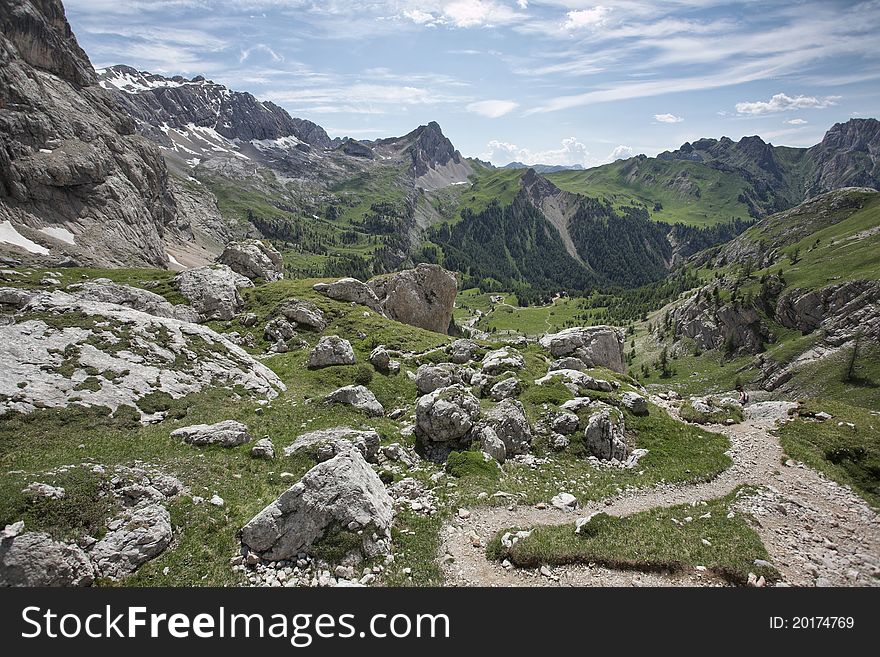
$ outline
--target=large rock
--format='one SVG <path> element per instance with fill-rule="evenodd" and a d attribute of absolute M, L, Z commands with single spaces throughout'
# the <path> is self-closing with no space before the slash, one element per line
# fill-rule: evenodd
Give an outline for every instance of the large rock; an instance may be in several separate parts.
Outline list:
<path fill-rule="evenodd" d="M 368 284 L 382 304 L 386 316 L 400 322 L 439 333 L 448 333 L 452 322 L 452 316 L 457 288 L 457 281 L 455 274 L 436 265 L 421 263 L 414 269 L 380 276 L 370 280 Z"/>
<path fill-rule="evenodd" d="M 114 304 L 92 301 L 60 292 L 43 292 L 35 295 L 13 325 L 0 326 L 0 414 L 13 410 L 28 414 L 38 407 L 57 408 L 76 403 L 106 407 L 115 412 L 121 406 L 137 407 L 143 398 L 161 393 L 177 399 L 213 386 L 242 387 L 253 393 L 272 398 L 286 387 L 275 374 L 225 337 L 205 326 L 156 316 Z M 143 414 L 154 420 L 162 417 L 152 404 Z"/>
<path fill-rule="evenodd" d="M 335 300 L 354 303 L 366 306 L 378 313 L 383 314 L 381 302 L 371 288 L 361 281 L 353 278 L 347 277 L 331 283 L 317 283 L 312 288 L 323 295 Z"/>
<path fill-rule="evenodd" d="M 522 369 L 525 365 L 523 357 L 517 350 L 510 347 L 501 347 L 503 348 L 486 353 L 482 361 L 481 370 L 485 373 L 493 376 L 501 373 L 505 371 Z"/>
<path fill-rule="evenodd" d="M 450 361 L 455 364 L 466 364 L 475 358 L 479 350 L 479 345 L 472 340 L 463 338 L 456 340 L 447 347 L 447 352 L 450 356 Z"/>
<path fill-rule="evenodd" d="M 625 334 L 623 330 L 608 326 L 595 326 L 593 327 L 576 327 L 565 329 L 557 333 L 543 336 L 540 340 L 540 344 L 549 351 L 554 358 L 570 356 L 577 358 L 588 367 L 603 367 L 619 372 L 625 372 L 624 349 Z"/>
<path fill-rule="evenodd" d="M 307 472 L 301 480 L 281 495 L 276 501 L 265 508 L 242 528 L 241 539 L 244 546 L 265 560 L 296 559 L 299 553 L 312 553 L 323 540 L 341 543 L 339 533 L 346 533 L 356 545 L 340 560 L 347 565 L 352 565 L 390 552 L 393 501 L 378 476 L 356 449 L 349 449 L 317 465 Z"/>
<path fill-rule="evenodd" d="M 350 365 L 356 362 L 355 354 L 351 345 L 348 341 L 338 336 L 324 336 L 319 341 L 316 346 L 309 355 L 308 366 L 311 369 L 316 369 L 338 365 Z"/>
<path fill-rule="evenodd" d="M 631 391 L 626 391 L 621 396 L 621 405 L 635 415 L 647 415 L 649 411 L 647 401 L 643 396 Z"/>
<path fill-rule="evenodd" d="M 520 380 L 514 375 L 496 383 L 492 386 L 489 392 L 489 396 L 495 401 L 499 401 L 510 398 L 516 397 L 522 391 L 522 385 Z"/>
<path fill-rule="evenodd" d="M 325 402 L 330 403 L 336 403 L 351 406 L 357 410 L 362 412 L 369 416 L 375 417 L 384 415 L 384 408 L 369 389 L 362 385 L 349 385 L 336 390 L 325 397 Z"/>
<path fill-rule="evenodd" d="M 258 459 L 271 460 L 275 458 L 275 451 L 274 446 L 270 438 L 268 436 L 261 439 L 255 443 L 250 452 L 251 457 Z"/>
<path fill-rule="evenodd" d="M 110 531 L 93 546 L 90 555 L 100 576 L 119 579 L 134 572 L 139 566 L 162 553 L 170 544 L 173 537 L 169 512 L 162 505 L 150 504 L 126 511 L 117 521 L 121 523 L 118 528 Z"/>
<path fill-rule="evenodd" d="M 109 279 L 103 278 L 99 278 L 68 286 L 67 291 L 85 300 L 116 304 L 144 312 L 159 317 L 171 318 L 191 322 L 198 322 L 200 318 L 198 312 L 193 308 L 184 304 L 172 305 L 163 297 L 151 291 L 127 285 L 115 283 Z"/>
<path fill-rule="evenodd" d="M 620 462 L 625 461 L 629 453 L 624 430 L 624 423 L 622 414 L 616 409 L 609 407 L 605 407 L 590 416 L 585 432 L 584 439 L 586 447 L 592 455 L 601 460 L 616 460 Z"/>
<path fill-rule="evenodd" d="M 232 447 L 250 442 L 252 438 L 246 425 L 233 420 L 226 420 L 210 425 L 202 424 L 185 427 L 172 431 L 171 438 L 180 439 L 186 443 L 199 446 L 214 445 L 225 447 Z"/>
<path fill-rule="evenodd" d="M 294 323 L 295 327 L 303 327 L 320 332 L 326 328 L 327 323 L 323 311 L 314 304 L 308 301 L 303 301 L 295 299 L 291 299 L 282 304 L 279 310 L 281 314 L 288 320 Z"/>
<path fill-rule="evenodd" d="M 0 587 L 81 586 L 90 586 L 95 578 L 94 568 L 85 552 L 77 546 L 53 540 L 49 535 L 41 532 L 27 532 L 0 539 Z"/>
<path fill-rule="evenodd" d="M 415 381 L 418 393 L 421 395 L 427 394 L 441 388 L 449 387 L 454 384 L 462 382 L 461 376 L 456 366 L 448 363 L 434 364 L 423 364 L 416 370 Z"/>
<path fill-rule="evenodd" d="M 427 459 L 437 462 L 443 462 L 451 451 L 465 449 L 473 440 L 472 431 L 480 415 L 480 401 L 461 385 L 457 384 L 452 386 L 438 389 L 421 397 L 416 404 L 416 420 L 415 433 L 418 444 Z"/>
<path fill-rule="evenodd" d="M 513 399 L 505 399 L 487 412 L 485 421 L 486 425 L 492 428 L 505 447 L 506 456 L 508 457 L 529 452 L 533 436 L 530 425 L 526 417 L 522 403 Z"/>
<path fill-rule="evenodd" d="M 222 254 L 218 257 L 217 262 L 227 265 L 237 273 L 251 280 L 261 280 L 265 282 L 273 282 L 283 279 L 284 265 L 282 256 L 274 247 L 260 240 L 250 239 L 227 244 Z"/>
<path fill-rule="evenodd" d="M 505 444 L 499 437 L 493 427 L 488 425 L 483 425 L 477 432 L 476 438 L 479 442 L 481 450 L 500 463 L 504 463 L 506 459 L 507 453 Z"/>
<path fill-rule="evenodd" d="M 380 441 L 380 435 L 374 430 L 356 430 L 349 427 L 336 427 L 306 433 L 297 437 L 292 444 L 284 448 L 283 452 L 286 457 L 304 450 L 310 452 L 318 461 L 324 461 L 333 457 L 340 453 L 349 450 L 353 445 L 368 462 L 376 462 Z"/>
<path fill-rule="evenodd" d="M 181 293 L 204 320 L 230 320 L 243 308 L 244 302 L 238 290 L 254 286 L 249 279 L 235 272 L 228 265 L 216 264 L 183 271 L 174 278 L 174 282 Z"/>

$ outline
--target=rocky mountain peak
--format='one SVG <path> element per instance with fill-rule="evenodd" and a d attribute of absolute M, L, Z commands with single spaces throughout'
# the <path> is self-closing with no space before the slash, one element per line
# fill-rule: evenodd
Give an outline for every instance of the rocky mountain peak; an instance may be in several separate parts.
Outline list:
<path fill-rule="evenodd" d="M 79 87 L 95 84 L 96 76 L 88 57 L 80 47 L 67 21 L 61 0 L 0 0 L 0 26 L 3 34 L 14 47 L 21 59 L 31 66 L 51 73 Z M 3 53 L 4 64 L 9 53 Z"/>
<path fill-rule="evenodd" d="M 292 117 L 282 108 L 268 101 L 260 101 L 250 93 L 233 91 L 202 76 L 187 79 L 181 76 L 167 77 L 121 65 L 117 65 L 100 70 L 98 80 L 102 87 L 113 92 L 117 99 L 138 122 L 142 134 L 168 147 L 168 128 L 185 132 L 194 128 L 210 130 L 229 140 L 254 141 L 268 141 L 291 138 L 307 146 L 323 150 L 334 144 L 323 128 L 310 121 Z"/>

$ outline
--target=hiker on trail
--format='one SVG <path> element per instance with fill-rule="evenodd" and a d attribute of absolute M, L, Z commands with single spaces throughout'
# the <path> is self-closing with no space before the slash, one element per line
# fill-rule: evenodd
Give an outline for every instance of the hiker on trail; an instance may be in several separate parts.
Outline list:
<path fill-rule="evenodd" d="M 739 387 L 740 397 L 740 401 L 741 405 L 745 406 L 749 401 L 749 396 L 748 394 L 743 387 Z"/>

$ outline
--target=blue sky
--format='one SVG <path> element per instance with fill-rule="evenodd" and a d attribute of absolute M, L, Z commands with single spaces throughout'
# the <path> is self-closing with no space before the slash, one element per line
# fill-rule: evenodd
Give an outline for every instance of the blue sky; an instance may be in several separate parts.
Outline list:
<path fill-rule="evenodd" d="M 840 2 L 668 0 L 664 2 L 556 0 L 65 0 L 69 21 L 96 67 L 119 63 L 167 75 L 203 76 L 278 104 L 325 127 L 331 135 L 368 139 L 401 134 L 435 119 L 462 152 L 501 164 L 511 161 L 591 166 L 635 153 L 654 154 L 700 137 L 759 135 L 777 145 L 808 146 L 818 142 L 831 124 L 855 117 L 880 117 L 880 1 Z"/>

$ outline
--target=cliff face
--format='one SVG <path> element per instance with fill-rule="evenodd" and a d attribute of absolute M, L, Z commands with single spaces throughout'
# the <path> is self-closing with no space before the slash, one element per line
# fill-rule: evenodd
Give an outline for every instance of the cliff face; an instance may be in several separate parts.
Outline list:
<path fill-rule="evenodd" d="M 162 240 L 169 230 L 186 235 L 188 228 L 178 223 L 177 208 L 163 159 L 156 147 L 135 134 L 135 123 L 96 82 L 96 73 L 72 33 L 60 0 L 0 0 L 0 161 L 0 220 L 24 247 L 24 251 L 0 247 L 26 258 L 38 256 L 57 261 L 70 260 L 84 264 L 123 266 L 143 265 L 164 267 L 169 263 Z"/>
<path fill-rule="evenodd" d="M 807 151 L 807 155 L 813 167 L 813 178 L 808 184 L 807 191 L 809 197 L 835 189 L 852 186 L 869 187 L 880 190 L 880 122 L 875 119 L 852 119 L 844 123 L 835 124 L 826 134 L 821 142 Z"/>

